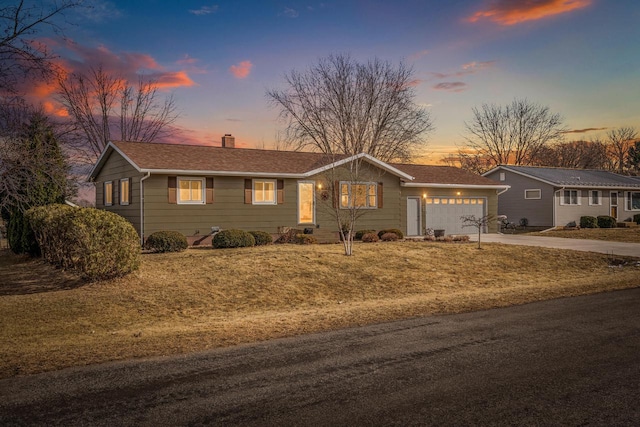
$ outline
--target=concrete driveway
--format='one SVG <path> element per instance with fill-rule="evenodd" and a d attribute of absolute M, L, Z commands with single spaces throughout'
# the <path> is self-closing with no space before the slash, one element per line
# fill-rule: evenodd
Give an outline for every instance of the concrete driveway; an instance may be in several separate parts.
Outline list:
<path fill-rule="evenodd" d="M 531 236 L 524 234 L 517 235 L 495 234 L 483 234 L 481 238 L 481 242 L 488 242 L 528 246 L 533 246 L 555 248 L 590 252 L 594 252 L 625 256 L 640 257 L 640 244 L 636 243 L 627 243 L 580 239 L 575 239 L 552 237 Z M 477 241 L 477 234 L 475 235 L 470 235 L 472 241 Z"/>

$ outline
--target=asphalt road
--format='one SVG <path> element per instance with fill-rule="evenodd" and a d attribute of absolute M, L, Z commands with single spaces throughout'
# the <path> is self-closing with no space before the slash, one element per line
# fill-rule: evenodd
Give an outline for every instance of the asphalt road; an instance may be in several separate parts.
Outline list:
<path fill-rule="evenodd" d="M 460 315 L 430 317 L 212 351 L 189 356 L 122 362 L 0 380 L 0 425 L 87 425 L 104 426 L 127 425 L 334 425 L 640 425 L 640 288 L 583 297 L 564 299 Z"/>

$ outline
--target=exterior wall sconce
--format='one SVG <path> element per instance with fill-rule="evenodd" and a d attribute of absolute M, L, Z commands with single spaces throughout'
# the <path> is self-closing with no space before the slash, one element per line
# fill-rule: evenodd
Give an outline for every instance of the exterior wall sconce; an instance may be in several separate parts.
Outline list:
<path fill-rule="evenodd" d="M 461 194 L 461 192 L 459 191 L 455 194 L 458 196 L 462 195 Z"/>
<path fill-rule="evenodd" d="M 422 197 L 424 198 L 422 199 L 426 199 L 427 197 L 427 193 L 423 193 Z"/>

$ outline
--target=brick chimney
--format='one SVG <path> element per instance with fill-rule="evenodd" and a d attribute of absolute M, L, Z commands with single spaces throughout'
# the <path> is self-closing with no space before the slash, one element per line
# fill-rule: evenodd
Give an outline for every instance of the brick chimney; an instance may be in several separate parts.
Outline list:
<path fill-rule="evenodd" d="M 225 134 L 222 138 L 222 147 L 231 148 L 235 148 L 235 137 L 234 137 L 230 134 Z"/>

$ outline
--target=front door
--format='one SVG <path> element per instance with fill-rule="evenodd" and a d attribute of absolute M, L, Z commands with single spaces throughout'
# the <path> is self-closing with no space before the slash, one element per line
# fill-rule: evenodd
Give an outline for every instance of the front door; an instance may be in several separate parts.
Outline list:
<path fill-rule="evenodd" d="M 298 182 L 298 224 L 315 224 L 315 197 L 314 192 L 315 182 Z"/>
<path fill-rule="evenodd" d="M 420 198 L 416 197 L 408 197 L 407 200 L 407 236 L 415 236 L 420 235 Z"/>
<path fill-rule="evenodd" d="M 616 192 L 610 192 L 610 216 L 616 219 L 617 221 L 618 217 L 618 193 Z"/>

